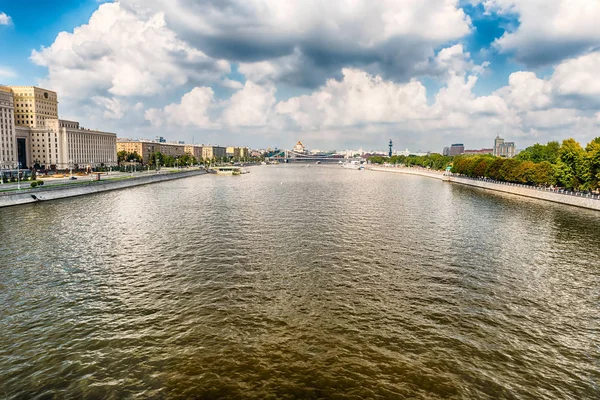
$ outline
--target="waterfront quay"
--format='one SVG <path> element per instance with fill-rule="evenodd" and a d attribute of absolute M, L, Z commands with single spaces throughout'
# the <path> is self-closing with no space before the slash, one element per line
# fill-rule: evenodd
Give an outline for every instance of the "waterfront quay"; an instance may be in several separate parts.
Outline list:
<path fill-rule="evenodd" d="M 370 167 L 370 171 L 387 172 L 414 175 L 418 175 L 479 188 L 542 200 L 600 211 L 600 196 L 591 194 L 586 194 L 578 193 L 562 189 L 540 188 L 519 184 L 503 182 L 499 182 L 487 179 L 476 179 L 444 172 L 415 167 Z"/>
<path fill-rule="evenodd" d="M 44 179 L 44 187 L 30 188 L 28 180 L 22 183 L 22 189 L 16 189 L 16 184 L 5 184 L 11 189 L 0 190 L 0 207 L 4 207 L 49 201 L 121 189 L 195 176 L 207 173 L 204 168 L 187 168 L 185 169 L 165 169 L 161 171 L 152 171 L 124 173 L 112 173 L 111 175 L 91 174 L 85 177 L 79 177 L 74 181 L 69 178 L 57 178 Z"/>

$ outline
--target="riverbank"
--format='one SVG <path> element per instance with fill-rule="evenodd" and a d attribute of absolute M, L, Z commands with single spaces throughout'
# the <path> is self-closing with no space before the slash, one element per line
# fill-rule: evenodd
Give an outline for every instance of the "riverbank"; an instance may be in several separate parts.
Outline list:
<path fill-rule="evenodd" d="M 370 171 L 399 173 L 413 175 L 417 175 L 484 189 L 490 190 L 543 200 L 557 203 L 600 211 L 600 200 L 595 197 L 591 196 L 570 195 L 558 192 L 540 189 L 524 185 L 504 183 L 473 179 L 458 176 L 446 175 L 442 172 L 430 171 L 417 168 L 376 167 L 375 167 L 372 167 Z"/>
<path fill-rule="evenodd" d="M 168 173 L 154 174 L 126 179 L 98 181 L 93 181 L 82 183 L 76 183 L 45 188 L 29 189 L 0 193 L 0 207 L 5 207 L 66 198 L 123 189 L 138 186 L 161 182 L 206 174 L 206 170 L 193 170 L 188 171 Z"/>

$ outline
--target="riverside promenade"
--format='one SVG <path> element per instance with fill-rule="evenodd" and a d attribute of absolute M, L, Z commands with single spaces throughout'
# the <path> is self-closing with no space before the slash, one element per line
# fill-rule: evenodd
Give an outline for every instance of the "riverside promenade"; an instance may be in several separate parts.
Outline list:
<path fill-rule="evenodd" d="M 31 189 L 12 190 L 6 192 L 0 193 L 0 207 L 12 206 L 53 200 L 123 189 L 138 186 L 195 176 L 208 173 L 203 169 L 195 169 L 186 171 L 153 173 L 140 176 L 129 177 L 117 179 L 108 179 L 97 181 L 88 181 Z"/>
<path fill-rule="evenodd" d="M 435 171 L 418 168 L 402 167 L 371 167 L 370 171 L 397 173 L 423 176 L 449 182 L 490 190 L 543 200 L 568 205 L 600 211 L 600 196 L 594 195 L 588 195 L 562 190 L 557 191 L 555 190 L 534 187 L 525 185 L 476 179 L 454 175 L 447 175 L 441 171 Z"/>

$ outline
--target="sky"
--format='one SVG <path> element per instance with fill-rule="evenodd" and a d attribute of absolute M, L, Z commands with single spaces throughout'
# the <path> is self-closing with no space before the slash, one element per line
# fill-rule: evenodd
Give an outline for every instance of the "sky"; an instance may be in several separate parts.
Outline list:
<path fill-rule="evenodd" d="M 395 148 L 438 152 L 453 143 L 464 143 L 468 149 L 490 148 L 497 134 L 520 147 L 573 137 L 584 145 L 600 133 L 600 0 L 145 0 L 98 1 L 94 0 L 0 0 L 0 85 L 35 85 L 58 92 L 60 118 L 79 121 L 83 127 L 113 132 L 123 138 L 153 138 L 160 136 L 189 143 L 291 148 L 299 139 L 310 149 L 386 149 L 391 138 Z"/>

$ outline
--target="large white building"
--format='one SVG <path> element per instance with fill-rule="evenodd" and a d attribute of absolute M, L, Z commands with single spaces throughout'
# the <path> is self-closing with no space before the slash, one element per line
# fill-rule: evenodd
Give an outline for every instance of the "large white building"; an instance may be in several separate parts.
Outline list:
<path fill-rule="evenodd" d="M 14 119 L 14 100 L 11 89 L 0 86 L 0 169 L 11 169 L 17 167 L 18 159 L 18 152 L 15 128 Z"/>
<path fill-rule="evenodd" d="M 4 129 L 13 131 L 14 158 L 7 159 L 3 168 L 14 168 L 19 161 L 22 167 L 34 167 L 49 169 L 65 169 L 77 167 L 82 168 L 117 164 L 117 157 L 116 134 L 81 128 L 78 122 L 58 119 L 58 100 L 55 92 L 32 86 L 0 87 L 0 98 L 3 105 L 1 115 L 8 114 L 12 115 L 11 127 Z M 6 134 L 0 137 L 0 150 L 5 144 L 7 152 L 11 143 Z M 0 168 L 4 160 L 0 158 Z M 12 98 L 13 106 L 8 105 Z"/>
<path fill-rule="evenodd" d="M 516 154 L 516 147 L 514 142 L 505 142 L 505 140 L 497 135 L 494 141 L 493 155 L 499 157 L 513 158 Z"/>

